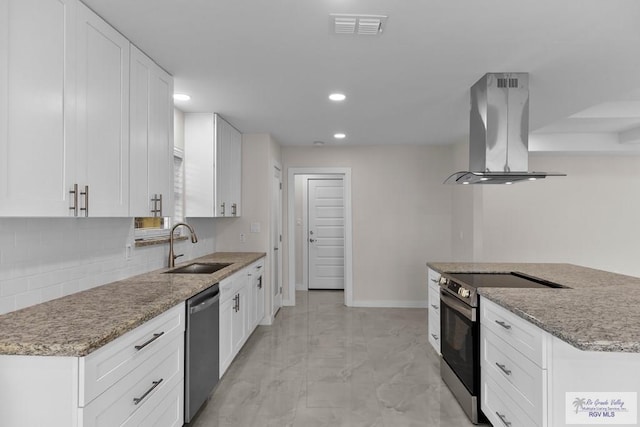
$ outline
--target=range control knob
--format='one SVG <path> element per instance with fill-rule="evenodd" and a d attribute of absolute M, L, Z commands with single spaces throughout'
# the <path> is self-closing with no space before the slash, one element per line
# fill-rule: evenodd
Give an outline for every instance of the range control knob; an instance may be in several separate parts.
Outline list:
<path fill-rule="evenodd" d="M 441 276 L 439 280 L 439 286 L 442 286 L 447 284 L 448 280 L 444 277 Z"/>
<path fill-rule="evenodd" d="M 458 289 L 458 293 L 461 297 L 465 298 L 469 298 L 471 292 L 468 289 L 461 287 Z"/>

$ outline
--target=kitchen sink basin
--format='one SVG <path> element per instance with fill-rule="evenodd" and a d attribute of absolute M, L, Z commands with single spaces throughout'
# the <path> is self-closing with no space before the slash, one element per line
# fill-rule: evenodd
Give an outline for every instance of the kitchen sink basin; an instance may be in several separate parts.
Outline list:
<path fill-rule="evenodd" d="M 164 272 L 167 274 L 210 274 L 218 271 L 230 265 L 230 263 L 194 263 L 168 271 Z"/>

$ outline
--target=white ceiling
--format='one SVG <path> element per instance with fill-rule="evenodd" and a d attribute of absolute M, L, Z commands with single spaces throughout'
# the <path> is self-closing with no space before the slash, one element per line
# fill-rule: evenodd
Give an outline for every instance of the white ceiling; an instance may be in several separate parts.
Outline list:
<path fill-rule="evenodd" d="M 487 72 L 517 71 L 530 73 L 530 128 L 531 132 L 558 123 L 563 132 L 571 131 L 570 116 L 598 105 L 640 102 L 640 1 L 634 0 L 200 0 L 82 0 L 175 76 L 175 91 L 192 95 L 192 100 L 177 106 L 187 112 L 219 112 L 243 132 L 269 132 L 284 145 L 311 145 L 316 139 L 333 144 L 444 144 L 466 141 L 468 133 L 468 88 Z M 348 36 L 331 34 L 330 13 L 380 14 L 389 16 L 382 36 Z M 589 117 L 589 131 L 616 132 L 636 126 L 625 117 L 604 117 L 621 123 L 604 120 L 599 128 L 595 117 Z M 326 98 L 331 91 L 342 91 L 349 97 L 341 104 L 332 103 Z M 345 142 L 335 142 L 331 136 L 338 131 L 347 133 Z"/>

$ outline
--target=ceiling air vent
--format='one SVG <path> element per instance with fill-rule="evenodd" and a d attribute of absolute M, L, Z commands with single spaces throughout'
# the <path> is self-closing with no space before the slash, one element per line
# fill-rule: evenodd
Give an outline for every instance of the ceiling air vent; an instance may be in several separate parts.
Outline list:
<path fill-rule="evenodd" d="M 331 14 L 330 16 L 332 28 L 335 34 L 366 35 L 381 35 L 388 16 L 380 15 L 366 15 L 344 14 Z"/>

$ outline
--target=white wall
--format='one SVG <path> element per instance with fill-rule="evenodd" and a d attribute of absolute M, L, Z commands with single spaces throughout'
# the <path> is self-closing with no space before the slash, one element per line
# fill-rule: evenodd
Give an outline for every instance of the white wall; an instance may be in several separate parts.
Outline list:
<path fill-rule="evenodd" d="M 450 171 L 452 162 L 452 149 L 447 147 L 405 146 L 376 146 L 342 147 L 323 146 L 319 147 L 283 147 L 282 155 L 285 172 L 290 168 L 327 167 L 351 167 L 352 181 L 353 240 L 353 296 L 355 305 L 426 305 L 426 261 L 451 260 L 451 189 L 441 184 Z M 285 246 L 283 250 L 285 257 L 284 280 L 288 284 L 288 250 Z M 285 199 L 290 190 L 285 187 Z M 290 239 L 285 235 L 285 245 Z M 285 210 L 285 224 L 288 215 Z"/>
<path fill-rule="evenodd" d="M 144 273 L 166 266 L 168 254 L 168 245 L 162 245 L 134 248 L 133 218 L 0 218 L 0 314 L 15 310 L 135 275 Z M 189 221 L 195 227 L 199 240 L 197 244 L 191 244 L 190 240 L 176 242 L 176 253 L 186 253 L 179 261 L 187 260 L 213 252 L 215 248 L 215 228 L 212 219 L 194 219 Z M 132 246 L 132 258 L 126 261 L 124 248 L 128 245 Z"/>

